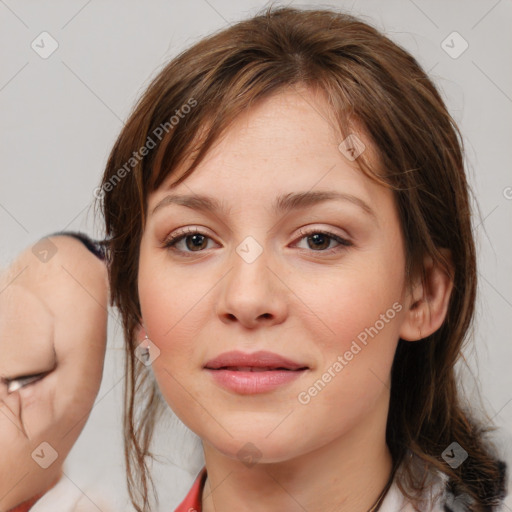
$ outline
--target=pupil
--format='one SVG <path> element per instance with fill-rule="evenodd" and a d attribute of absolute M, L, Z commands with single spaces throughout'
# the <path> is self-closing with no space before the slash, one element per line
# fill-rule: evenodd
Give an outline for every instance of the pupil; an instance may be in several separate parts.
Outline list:
<path fill-rule="evenodd" d="M 187 241 L 193 239 L 192 245 L 187 242 L 187 246 L 189 249 L 193 249 L 202 248 L 203 243 L 204 244 L 204 236 L 199 234 L 188 236 Z M 199 240 L 199 244 L 195 242 L 202 238 L 203 240 L 200 240 Z"/>
<path fill-rule="evenodd" d="M 315 247 L 318 248 L 320 247 L 317 245 L 316 245 L 319 241 L 320 243 L 320 244 L 324 246 L 326 241 L 327 243 L 327 247 L 329 244 L 329 239 L 324 235 L 320 233 L 316 233 L 308 237 L 314 240 Z M 322 244 L 322 241 L 324 241 L 324 244 Z"/>
<path fill-rule="evenodd" d="M 187 237 L 187 247 L 192 250 L 195 249 L 201 249 L 204 245 L 205 239 L 204 235 L 196 234 Z M 316 233 L 309 236 L 309 239 L 313 240 L 314 249 L 319 247 L 324 248 L 325 244 L 329 245 L 329 239 L 324 235 L 320 233 Z M 192 239 L 192 244 L 189 244 L 188 241 Z"/>

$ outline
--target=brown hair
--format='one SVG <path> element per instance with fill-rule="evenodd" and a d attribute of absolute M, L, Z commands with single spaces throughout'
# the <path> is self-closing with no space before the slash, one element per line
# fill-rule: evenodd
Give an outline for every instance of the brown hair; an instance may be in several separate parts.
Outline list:
<path fill-rule="evenodd" d="M 409 451 L 427 467 L 445 474 L 451 492 L 466 496 L 475 512 L 492 510 L 504 496 L 505 464 L 496 459 L 493 445 L 484 437 L 494 429 L 488 416 L 479 423 L 461 399 L 454 368 L 467 341 L 473 317 L 477 284 L 475 248 L 472 233 L 468 186 L 464 170 L 461 135 L 435 87 L 412 56 L 369 25 L 349 15 L 329 10 L 306 10 L 270 7 L 264 12 L 203 39 L 168 63 L 150 84 L 125 125 L 110 154 L 99 194 L 109 245 L 108 261 L 112 302 L 121 312 L 126 343 L 125 453 L 130 496 L 137 511 L 148 511 L 149 484 L 153 483 L 147 466 L 153 430 L 163 404 L 149 370 L 135 360 L 135 329 L 142 320 L 137 290 L 138 253 L 145 222 L 148 195 L 162 184 L 163 180 L 192 154 L 192 163 L 175 183 L 180 183 L 192 172 L 235 117 L 256 102 L 284 88 L 305 86 L 323 91 L 344 137 L 357 123 L 367 135 L 378 156 L 378 168 L 362 154 L 357 160 L 363 172 L 394 190 L 406 246 L 406 272 L 408 277 L 421 270 L 425 254 L 450 273 L 454 283 L 446 319 L 439 331 L 418 342 L 399 341 L 392 367 L 392 385 L 386 437 L 395 464 L 403 470 L 395 475 L 400 488 L 417 506 L 426 481 L 414 474 Z M 455 440 L 470 454 L 466 461 L 453 470 L 440 455 Z M 453 268 L 452 273 L 442 249 L 450 251 Z"/>

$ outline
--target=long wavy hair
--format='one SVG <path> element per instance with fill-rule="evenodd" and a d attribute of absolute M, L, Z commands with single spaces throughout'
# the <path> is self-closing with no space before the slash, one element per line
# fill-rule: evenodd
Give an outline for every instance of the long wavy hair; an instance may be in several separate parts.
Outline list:
<path fill-rule="evenodd" d="M 304 86 L 323 90 L 342 138 L 361 127 L 373 145 L 378 158 L 378 167 L 363 154 L 356 160 L 362 172 L 393 190 L 401 221 L 406 250 L 406 277 L 421 271 L 425 254 L 450 273 L 454 285 L 445 322 L 433 335 L 416 342 L 399 341 L 392 367 L 391 390 L 386 437 L 397 472 L 395 477 L 400 489 L 418 508 L 427 480 L 413 470 L 411 453 L 427 468 L 441 472 L 451 493 L 464 496 L 473 512 L 493 511 L 505 494 L 506 464 L 498 459 L 495 448 L 486 434 L 496 429 L 482 406 L 477 416 L 463 399 L 455 369 L 470 338 L 477 284 L 475 247 L 472 233 L 469 188 L 464 170 L 462 137 L 435 86 L 412 56 L 373 27 L 352 16 L 328 9 L 271 8 L 203 39 L 165 65 L 140 98 L 113 147 L 97 195 L 105 222 L 111 300 L 122 316 L 126 348 L 124 426 L 127 479 L 131 500 L 138 512 L 150 511 L 150 494 L 156 496 L 148 462 L 155 456 L 150 450 L 154 427 L 165 405 L 149 369 L 135 360 L 136 330 L 142 320 L 137 288 L 139 249 L 147 212 L 147 199 L 178 166 L 192 155 L 192 163 L 175 183 L 181 182 L 194 171 L 209 149 L 240 113 L 277 91 Z M 454 440 L 470 454 L 464 463 L 453 469 L 441 455 Z M 445 259 L 446 248 L 451 255 L 453 272 Z"/>

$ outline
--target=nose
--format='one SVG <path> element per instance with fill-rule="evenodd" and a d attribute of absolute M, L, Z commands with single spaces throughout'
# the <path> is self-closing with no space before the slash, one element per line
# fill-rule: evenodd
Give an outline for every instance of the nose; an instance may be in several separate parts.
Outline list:
<path fill-rule="evenodd" d="M 287 301 L 287 288 L 279 274 L 274 267 L 269 250 L 262 248 L 252 237 L 248 237 L 233 252 L 229 261 L 229 271 L 221 281 L 220 285 L 222 289 L 217 305 L 217 313 L 223 322 L 228 323 L 238 322 L 246 328 L 255 328 L 261 325 L 269 326 L 283 322 L 287 315 L 288 310 Z"/>

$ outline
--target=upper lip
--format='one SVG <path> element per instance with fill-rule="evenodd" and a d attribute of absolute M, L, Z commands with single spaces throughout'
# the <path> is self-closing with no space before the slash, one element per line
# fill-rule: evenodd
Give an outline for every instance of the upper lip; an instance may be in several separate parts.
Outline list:
<path fill-rule="evenodd" d="M 307 366 L 294 361 L 274 353 L 266 351 L 261 351 L 250 353 L 246 353 L 238 351 L 230 351 L 221 354 L 213 359 L 209 360 L 204 367 L 207 369 L 217 369 L 233 367 L 241 367 L 245 368 L 252 367 L 259 368 L 280 369 L 295 370 L 308 368 Z"/>

